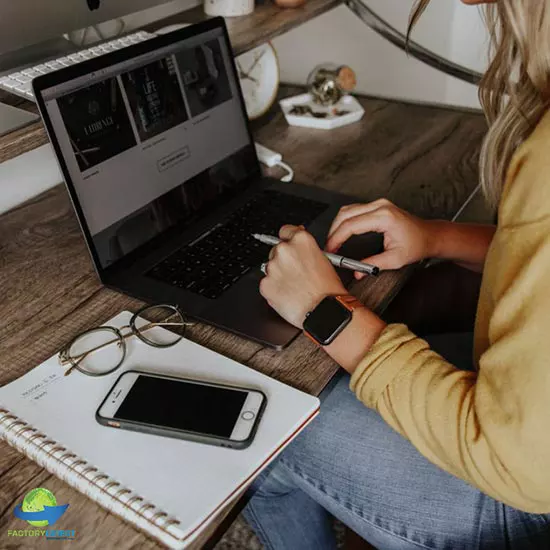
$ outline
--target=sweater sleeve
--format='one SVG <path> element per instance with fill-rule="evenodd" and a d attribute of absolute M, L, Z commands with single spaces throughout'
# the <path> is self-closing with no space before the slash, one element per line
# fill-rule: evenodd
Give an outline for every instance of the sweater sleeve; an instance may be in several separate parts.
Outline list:
<path fill-rule="evenodd" d="M 550 220 L 539 212 L 534 221 L 523 220 L 516 224 L 512 222 L 515 216 L 506 216 L 510 223 L 498 229 L 485 266 L 495 274 L 489 292 L 490 312 L 487 316 L 488 347 L 480 358 L 477 372 L 464 371 L 455 367 L 429 348 L 427 342 L 411 333 L 405 325 L 388 325 L 353 373 L 350 387 L 365 405 L 378 411 L 387 423 L 409 440 L 429 460 L 450 473 L 470 483 L 484 493 L 515 508 L 533 513 L 550 513 L 550 291 L 548 285 L 550 270 Z M 530 178 L 530 184 L 548 176 L 535 165 L 517 175 L 517 179 Z M 508 204 L 507 213 L 512 214 L 513 206 Z M 517 181 L 516 192 L 524 183 Z M 524 202 L 519 201 L 518 208 L 524 209 Z M 547 182 L 537 181 L 548 188 Z"/>

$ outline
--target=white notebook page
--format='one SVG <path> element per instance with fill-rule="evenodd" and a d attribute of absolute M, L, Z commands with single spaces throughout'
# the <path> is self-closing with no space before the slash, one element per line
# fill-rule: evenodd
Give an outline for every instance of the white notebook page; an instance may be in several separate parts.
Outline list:
<path fill-rule="evenodd" d="M 65 378 L 56 355 L 24 376 L 0 389 L 0 405 L 67 448 L 86 461 L 181 522 L 180 529 L 188 533 L 194 530 L 224 502 L 303 424 L 318 412 L 318 399 L 283 384 L 185 339 L 170 348 L 159 349 L 148 346 L 134 337 L 129 339 L 127 357 L 122 367 L 110 375 L 94 378 L 75 371 Z M 122 371 L 133 369 L 261 389 L 267 395 L 267 405 L 254 440 L 248 449 L 234 450 L 102 426 L 94 419 L 97 408 Z M 124 311 L 107 324 L 119 326 L 129 323 L 131 315 Z"/>

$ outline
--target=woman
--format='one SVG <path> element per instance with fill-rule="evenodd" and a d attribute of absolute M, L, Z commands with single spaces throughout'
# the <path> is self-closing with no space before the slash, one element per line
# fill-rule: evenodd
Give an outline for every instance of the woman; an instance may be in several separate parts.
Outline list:
<path fill-rule="evenodd" d="M 323 402 L 321 415 L 284 453 L 275 466 L 263 479 L 245 512 L 266 548 L 288 550 L 335 548 L 329 512 L 381 550 L 430 548 L 441 549 L 550 549 L 550 339 L 547 333 L 550 298 L 547 282 L 550 265 L 550 114 L 546 114 L 550 95 L 550 3 L 546 0 L 497 0 L 486 8 L 495 54 L 479 91 L 490 125 L 481 155 L 482 183 L 488 200 L 498 208 L 498 227 L 475 226 L 420 220 L 383 200 L 343 208 L 332 224 L 326 249 L 333 252 L 353 234 L 374 231 L 384 233 L 385 252 L 365 260 L 388 270 L 427 258 L 444 258 L 484 273 L 475 325 L 474 366 L 467 345 L 461 347 L 450 335 L 444 342 L 433 342 L 442 356 L 401 324 L 387 324 L 365 307 L 354 310 L 350 324 L 325 349 L 351 376 L 343 377 Z M 284 226 L 279 233 L 284 242 L 274 249 L 259 290 L 271 306 L 290 323 L 302 328 L 305 316 L 326 297 L 347 293 L 312 237 L 300 228 Z M 430 0 L 418 1 L 411 19 L 413 25 Z M 490 3 L 471 0 L 467 4 Z"/>

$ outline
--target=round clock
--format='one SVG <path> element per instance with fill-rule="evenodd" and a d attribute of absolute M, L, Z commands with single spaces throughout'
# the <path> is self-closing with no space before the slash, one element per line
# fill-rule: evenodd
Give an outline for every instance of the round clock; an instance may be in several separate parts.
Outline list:
<path fill-rule="evenodd" d="M 237 57 L 236 62 L 239 78 L 245 101 L 248 117 L 252 120 L 257 118 L 266 113 L 276 99 L 280 79 L 279 62 L 275 51 L 271 43 L 266 43 Z"/>

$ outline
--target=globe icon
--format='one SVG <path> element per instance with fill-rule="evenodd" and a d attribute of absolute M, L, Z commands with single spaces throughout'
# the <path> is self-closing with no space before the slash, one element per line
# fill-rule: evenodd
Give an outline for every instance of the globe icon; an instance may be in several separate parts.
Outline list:
<path fill-rule="evenodd" d="M 57 502 L 55 497 L 51 491 L 43 488 L 35 488 L 25 495 L 21 508 L 22 512 L 36 512 L 43 511 L 45 506 L 56 506 Z M 29 524 L 38 527 L 44 527 L 50 523 L 46 520 L 31 521 L 27 520 Z"/>

